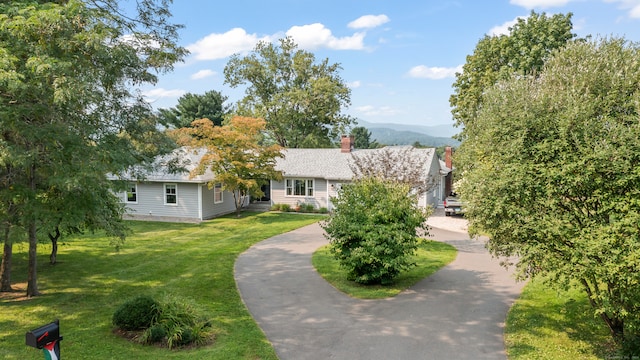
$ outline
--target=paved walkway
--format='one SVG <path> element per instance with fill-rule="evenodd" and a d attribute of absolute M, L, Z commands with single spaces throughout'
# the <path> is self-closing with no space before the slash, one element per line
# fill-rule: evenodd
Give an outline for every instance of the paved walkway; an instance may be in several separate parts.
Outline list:
<path fill-rule="evenodd" d="M 266 240 L 253 246 L 239 257 L 235 266 L 235 277 L 242 297 L 249 310 L 272 344 L 280 360 L 346 359 L 506 359 L 503 340 L 503 330 L 506 313 L 523 288 L 485 250 L 482 242 L 470 240 L 466 234 L 434 228 L 431 232 L 437 240 L 446 242 L 458 247 L 458 256 L 452 263 L 394 298 L 379 300 L 363 300 L 351 298 L 333 288 L 318 275 L 311 263 L 311 255 L 319 247 L 327 243 L 320 225 L 314 224 Z"/>

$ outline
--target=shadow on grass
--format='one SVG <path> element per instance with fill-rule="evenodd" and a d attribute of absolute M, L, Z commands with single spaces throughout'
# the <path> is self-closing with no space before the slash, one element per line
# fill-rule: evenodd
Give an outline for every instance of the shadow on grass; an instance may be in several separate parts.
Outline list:
<path fill-rule="evenodd" d="M 534 280 L 529 283 L 525 289 L 522 296 L 511 309 L 508 316 L 506 334 L 510 358 L 515 359 L 544 359 L 548 358 L 561 359 L 598 359 L 611 356 L 613 343 L 605 326 L 594 314 L 585 294 L 578 288 L 573 288 L 566 291 L 557 291 L 550 288 L 540 280 Z"/>

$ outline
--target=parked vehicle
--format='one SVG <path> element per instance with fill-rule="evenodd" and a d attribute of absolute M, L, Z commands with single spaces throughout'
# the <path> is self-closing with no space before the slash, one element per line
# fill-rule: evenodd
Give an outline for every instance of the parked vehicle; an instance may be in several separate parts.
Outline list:
<path fill-rule="evenodd" d="M 463 203 L 459 200 L 455 194 L 453 194 L 447 197 L 446 197 L 444 201 L 444 205 L 445 215 L 448 216 L 459 214 L 463 214 Z"/>

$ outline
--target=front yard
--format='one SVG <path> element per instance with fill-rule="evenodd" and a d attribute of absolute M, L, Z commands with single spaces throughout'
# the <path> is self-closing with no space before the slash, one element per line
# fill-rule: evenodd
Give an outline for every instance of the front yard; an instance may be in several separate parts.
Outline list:
<path fill-rule="evenodd" d="M 48 263 L 49 245 L 39 245 L 38 270 L 39 288 L 43 296 L 25 300 L 27 245 L 15 243 L 12 279 L 21 292 L 0 294 L 0 359 L 34 359 L 42 357 L 42 351 L 25 346 L 25 332 L 56 319 L 60 319 L 61 357 L 72 359 L 277 359 L 275 352 L 246 309 L 239 296 L 233 275 L 233 268 L 236 257 L 247 248 L 264 239 L 317 221 L 325 216 L 269 213 L 246 213 L 239 220 L 233 215 L 197 224 L 131 222 L 132 234 L 118 253 L 109 244 L 109 240 L 98 234 L 65 239 L 61 243 L 58 254 L 59 263 L 53 266 Z M 115 335 L 111 321 L 114 311 L 122 302 L 141 294 L 159 297 L 168 294 L 182 297 L 192 300 L 210 314 L 215 334 L 215 341 L 213 345 L 187 350 L 169 350 L 132 343 Z"/>

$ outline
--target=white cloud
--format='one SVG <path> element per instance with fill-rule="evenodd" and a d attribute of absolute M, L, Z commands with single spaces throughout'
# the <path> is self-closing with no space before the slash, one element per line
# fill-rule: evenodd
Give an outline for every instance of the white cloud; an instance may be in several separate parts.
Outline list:
<path fill-rule="evenodd" d="M 361 87 L 361 82 L 357 80 L 356 81 L 350 82 L 347 85 L 348 87 L 354 89 L 352 88 L 357 88 Z"/>
<path fill-rule="evenodd" d="M 177 98 L 185 94 L 187 91 L 180 89 L 173 89 L 155 88 L 150 90 L 142 92 L 142 95 L 148 98 L 152 101 L 156 100 L 160 98 Z"/>
<path fill-rule="evenodd" d="M 291 27 L 286 33 L 287 36 L 291 36 L 301 49 L 311 50 L 323 47 L 336 50 L 360 50 L 365 48 L 363 42 L 365 34 L 358 32 L 351 36 L 339 38 L 335 37 L 330 30 L 320 23 L 315 23 L 310 25 L 296 26 Z"/>
<path fill-rule="evenodd" d="M 628 10 L 628 14 L 630 18 L 636 19 L 640 19 L 640 1 L 636 0 L 605 0 L 605 2 L 610 3 L 619 3 L 619 8 L 623 9 Z"/>
<path fill-rule="evenodd" d="M 252 50 L 259 41 L 270 41 L 270 37 L 264 37 L 260 38 L 255 34 L 248 34 L 243 28 L 235 28 L 221 34 L 213 33 L 186 47 L 197 60 L 213 60 L 226 58 L 234 54 L 246 52 Z"/>
<path fill-rule="evenodd" d="M 356 107 L 355 110 L 361 113 L 366 116 L 392 116 L 396 115 L 401 112 L 388 106 L 384 106 L 378 107 L 371 105 L 366 105 L 364 106 Z"/>
<path fill-rule="evenodd" d="M 291 36 L 299 47 L 306 50 L 311 50 L 319 48 L 326 48 L 336 50 L 364 50 L 364 32 L 357 32 L 350 36 L 340 37 L 334 36 L 330 30 L 320 23 L 308 24 L 310 25 L 295 26 L 291 27 L 285 34 L 279 33 L 267 36 L 258 37 L 256 34 L 248 34 L 243 28 L 235 28 L 223 33 L 212 33 L 190 45 L 186 46 L 196 60 L 210 60 L 223 59 L 238 53 L 245 53 L 254 49 L 256 44 L 260 41 L 272 42 L 285 36 Z"/>
<path fill-rule="evenodd" d="M 510 3 L 514 5 L 520 6 L 526 8 L 526 9 L 541 8 L 561 7 L 566 5 L 573 0 L 511 0 Z"/>
<path fill-rule="evenodd" d="M 380 15 L 366 15 L 359 18 L 349 23 L 348 26 L 349 28 L 358 29 L 363 29 L 374 28 L 390 21 L 387 15 L 382 14 Z"/>
<path fill-rule="evenodd" d="M 518 21 L 519 18 L 527 18 L 525 17 L 516 17 L 514 20 L 508 21 L 500 25 L 495 26 L 489 30 L 487 34 L 490 36 L 494 36 L 507 35 L 510 33 L 509 28 L 514 26 Z"/>
<path fill-rule="evenodd" d="M 132 46 L 138 50 L 139 50 L 145 47 L 149 47 L 159 49 L 161 45 L 157 41 L 149 39 L 145 39 L 137 37 L 133 34 L 127 34 L 120 37 L 119 41 L 128 45 Z"/>
<path fill-rule="evenodd" d="M 434 67 L 428 67 L 423 65 L 419 65 L 414 67 L 409 70 L 409 76 L 416 78 L 439 79 L 454 77 L 456 72 L 462 72 L 462 65 L 454 68 Z"/>
<path fill-rule="evenodd" d="M 195 73 L 190 76 L 191 79 L 196 80 L 205 78 L 210 77 L 216 75 L 216 72 L 212 70 L 208 69 L 204 69 Z"/>

